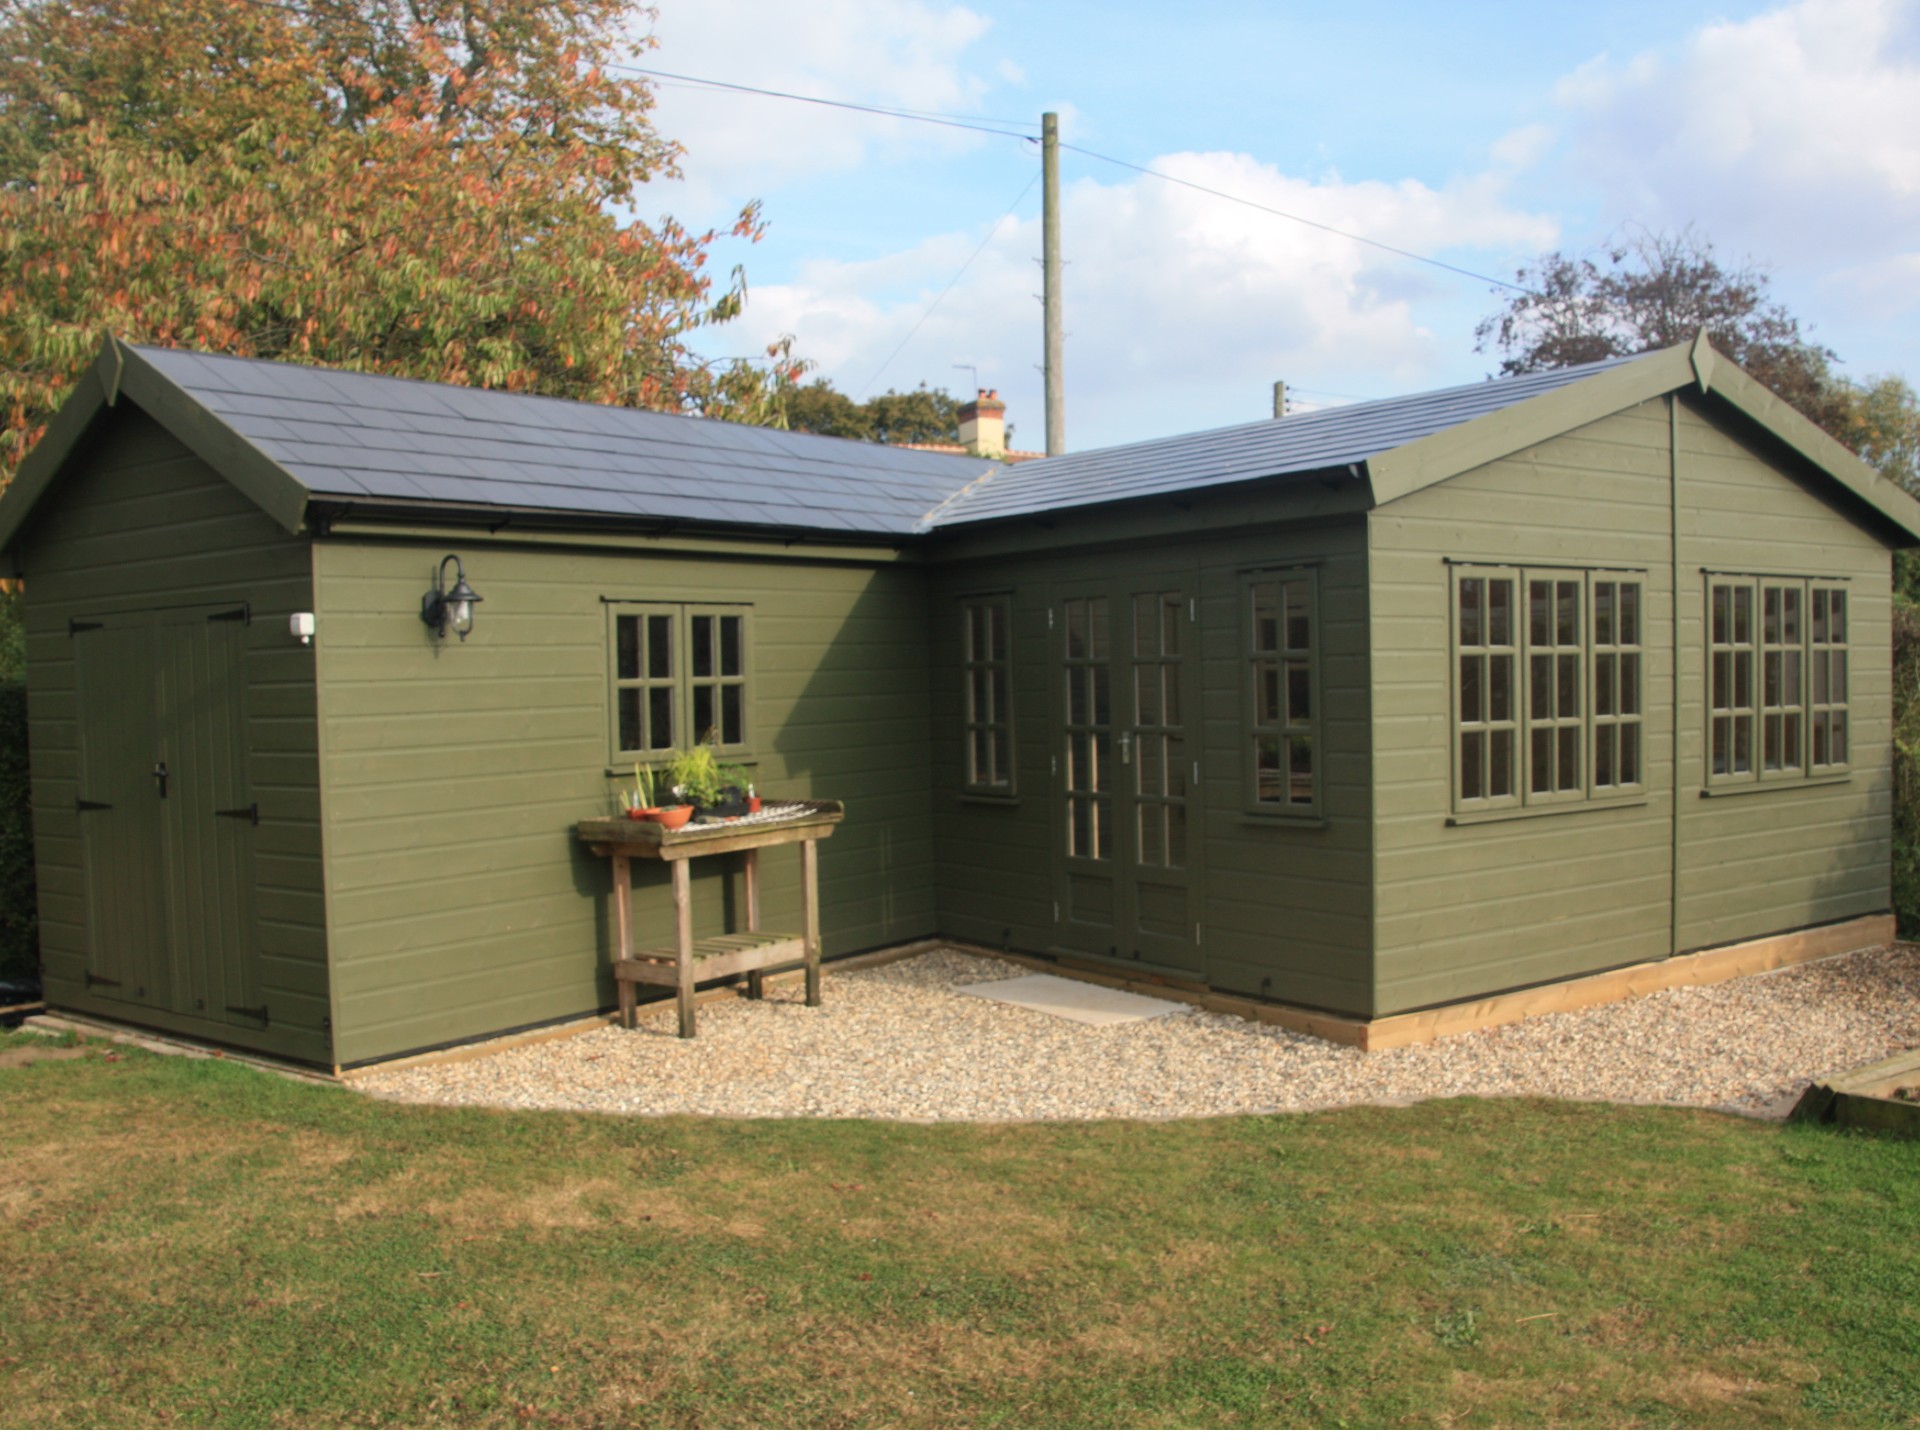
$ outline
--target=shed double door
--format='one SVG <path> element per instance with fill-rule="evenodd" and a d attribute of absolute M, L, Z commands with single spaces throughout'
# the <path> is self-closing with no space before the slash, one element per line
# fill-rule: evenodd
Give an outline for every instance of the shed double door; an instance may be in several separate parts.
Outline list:
<path fill-rule="evenodd" d="M 239 1028 L 265 1027 L 254 925 L 254 836 L 258 821 L 246 765 L 244 643 L 249 608 L 237 603 L 73 619 L 80 749 L 78 810 L 84 857 L 90 956 L 86 988 L 100 998 Z"/>
<path fill-rule="evenodd" d="M 1195 577 L 1175 574 L 1057 588 L 1052 598 L 1055 805 L 1054 866 L 1057 950 L 1113 963 L 1198 976 L 1202 970 L 1198 872 L 1202 815 L 1197 796 L 1200 683 Z"/>

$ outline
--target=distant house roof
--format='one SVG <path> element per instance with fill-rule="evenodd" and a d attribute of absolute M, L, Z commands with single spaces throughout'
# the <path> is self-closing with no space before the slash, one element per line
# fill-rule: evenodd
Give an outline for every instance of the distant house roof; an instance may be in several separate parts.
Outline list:
<path fill-rule="evenodd" d="M 1725 404 L 1902 533 L 1902 543 L 1920 544 L 1920 504 L 1714 351 L 1704 339 L 1639 356 L 1106 449 L 999 465 L 964 454 L 786 432 L 677 415 L 288 364 L 108 343 L 0 499 L 0 549 L 5 549 L 97 417 L 127 395 L 288 529 L 299 531 L 314 504 L 590 518 L 596 521 L 902 540 L 967 526 L 1240 484 L 1275 482 L 1351 467 L 1377 506 L 1658 395 L 1692 388 Z"/>

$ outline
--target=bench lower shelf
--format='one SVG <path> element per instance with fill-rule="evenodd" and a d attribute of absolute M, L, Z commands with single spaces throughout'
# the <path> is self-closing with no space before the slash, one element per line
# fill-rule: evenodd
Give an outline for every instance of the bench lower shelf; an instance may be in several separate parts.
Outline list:
<path fill-rule="evenodd" d="M 806 1004 L 819 1006 L 818 960 L 811 956 L 806 936 L 778 933 L 748 932 L 720 935 L 692 942 L 692 962 L 683 968 L 674 950 L 640 950 L 613 965 L 623 1025 L 631 1028 L 635 1022 L 636 986 L 647 985 L 674 989 L 689 998 L 694 985 L 745 973 L 749 978 L 749 998 L 760 998 L 762 971 L 799 962 L 806 964 Z M 692 1038 L 691 1007 L 683 1001 L 681 1023 L 682 1038 Z"/>

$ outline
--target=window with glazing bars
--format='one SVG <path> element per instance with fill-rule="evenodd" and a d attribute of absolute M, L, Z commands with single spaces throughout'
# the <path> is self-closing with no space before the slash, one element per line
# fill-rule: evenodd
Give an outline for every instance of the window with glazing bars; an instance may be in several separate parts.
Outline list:
<path fill-rule="evenodd" d="M 1013 753 L 1010 677 L 1010 597 L 992 596 L 964 600 L 961 606 L 964 709 L 964 772 L 966 789 L 984 793 L 1011 794 L 1013 790 Z"/>
<path fill-rule="evenodd" d="M 1453 569 L 1455 809 L 1463 813 L 1514 807 L 1576 804 L 1637 793 L 1643 789 L 1643 581 L 1615 572 L 1457 566 Z"/>
<path fill-rule="evenodd" d="M 1710 786 L 1797 779 L 1846 768 L 1848 761 L 1848 591 L 1830 582 L 1786 577 L 1713 575 L 1708 579 L 1707 778 Z"/>
<path fill-rule="evenodd" d="M 610 604 L 611 736 L 614 760 L 660 754 L 704 742 L 723 749 L 741 750 L 748 746 L 749 625 L 747 608 L 638 602 Z"/>
<path fill-rule="evenodd" d="M 1320 806 L 1317 682 L 1317 625 L 1315 575 L 1309 570 L 1252 576 L 1245 585 L 1250 706 L 1251 807 L 1257 811 L 1314 815 Z"/>

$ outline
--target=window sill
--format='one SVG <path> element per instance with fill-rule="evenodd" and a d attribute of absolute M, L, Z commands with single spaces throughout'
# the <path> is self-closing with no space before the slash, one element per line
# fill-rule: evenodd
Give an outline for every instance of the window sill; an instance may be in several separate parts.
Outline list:
<path fill-rule="evenodd" d="M 1021 803 L 1021 799 L 1018 795 L 1005 793 L 972 792 L 962 791 L 955 797 L 961 804 L 978 805 L 993 807 L 1018 807 Z"/>
<path fill-rule="evenodd" d="M 1776 779 L 1726 783 L 1704 787 L 1698 792 L 1703 800 L 1767 794 L 1800 789 L 1815 788 L 1848 784 L 1853 774 L 1849 771 L 1844 773 L 1815 776 L 1799 776 L 1788 779 Z"/>
<path fill-rule="evenodd" d="M 1241 823 L 1255 828 L 1266 828 L 1317 831 L 1327 829 L 1330 822 L 1326 817 L 1318 815 L 1267 813 L 1245 810 L 1235 818 Z"/>
<path fill-rule="evenodd" d="M 632 777 L 637 763 L 642 769 L 664 770 L 667 755 L 663 753 L 650 758 L 638 757 L 628 761 L 609 763 L 603 772 L 606 777 Z M 762 762 L 755 758 L 716 751 L 715 758 L 718 763 L 724 765 L 735 765 L 748 770 L 755 770 Z"/>
<path fill-rule="evenodd" d="M 1449 827 L 1478 825 L 1540 817 L 1573 815 L 1599 811 L 1643 807 L 1649 804 L 1649 797 L 1643 793 L 1605 799 L 1532 806 L 1519 805 L 1493 810 L 1448 816 L 1446 823 Z"/>

